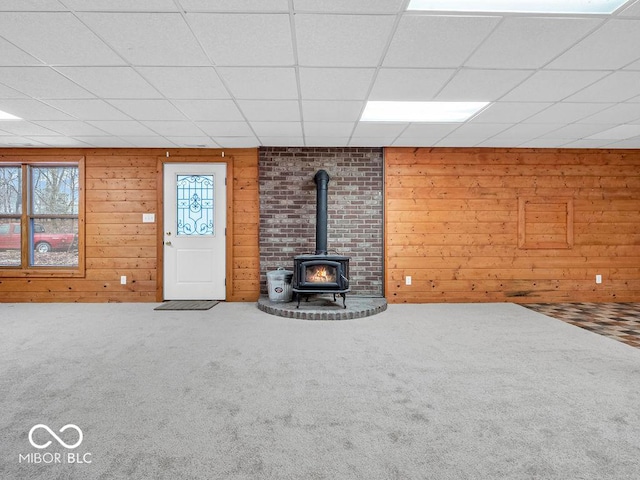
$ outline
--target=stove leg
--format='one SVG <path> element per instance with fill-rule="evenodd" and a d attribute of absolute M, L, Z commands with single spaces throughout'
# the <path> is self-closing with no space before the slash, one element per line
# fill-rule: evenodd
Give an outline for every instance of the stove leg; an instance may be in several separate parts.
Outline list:
<path fill-rule="evenodd" d="M 300 296 L 302 296 L 298 293 L 296 293 L 297 303 L 297 304 L 296 308 L 298 309 L 300 305 Z"/>
<path fill-rule="evenodd" d="M 343 299 L 343 308 L 346 309 L 346 294 L 341 294 L 341 295 Z"/>

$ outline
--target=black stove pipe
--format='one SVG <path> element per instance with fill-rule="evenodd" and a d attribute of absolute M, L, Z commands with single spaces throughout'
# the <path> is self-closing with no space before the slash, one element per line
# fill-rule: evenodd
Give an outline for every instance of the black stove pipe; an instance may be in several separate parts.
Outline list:
<path fill-rule="evenodd" d="M 314 181 L 316 185 L 317 193 L 316 218 L 316 255 L 327 255 L 328 253 L 327 245 L 328 211 L 328 185 L 330 177 L 325 170 L 319 170 L 314 177 Z"/>

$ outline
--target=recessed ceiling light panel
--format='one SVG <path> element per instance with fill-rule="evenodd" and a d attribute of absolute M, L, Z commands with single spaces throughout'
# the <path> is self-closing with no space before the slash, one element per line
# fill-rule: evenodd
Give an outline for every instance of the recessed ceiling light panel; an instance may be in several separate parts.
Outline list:
<path fill-rule="evenodd" d="M 368 101 L 360 120 L 370 122 L 428 122 L 432 123 L 463 122 L 470 118 L 487 106 L 489 102 L 419 102 L 397 101 Z"/>
<path fill-rule="evenodd" d="M 0 120 L 22 120 L 21 118 L 8 113 L 0 110 Z"/>
<path fill-rule="evenodd" d="M 481 12 L 529 13 L 570 14 L 611 14 L 630 0 L 411 0 L 407 10 L 430 11 Z"/>

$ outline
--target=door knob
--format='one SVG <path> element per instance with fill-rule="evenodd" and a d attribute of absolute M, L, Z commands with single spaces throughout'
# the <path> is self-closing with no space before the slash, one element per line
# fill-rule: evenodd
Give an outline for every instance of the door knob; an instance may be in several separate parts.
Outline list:
<path fill-rule="evenodd" d="M 173 244 L 169 241 L 168 241 L 166 242 L 165 243 L 166 246 L 170 246 Z"/>

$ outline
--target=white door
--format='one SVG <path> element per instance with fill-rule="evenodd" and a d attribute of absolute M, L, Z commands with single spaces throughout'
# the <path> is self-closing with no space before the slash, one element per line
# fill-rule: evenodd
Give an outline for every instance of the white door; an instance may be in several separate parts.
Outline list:
<path fill-rule="evenodd" d="M 226 241 L 225 237 L 226 219 L 226 164 L 202 163 L 187 164 L 179 163 L 164 163 L 164 300 L 224 300 L 226 295 L 225 280 Z"/>

